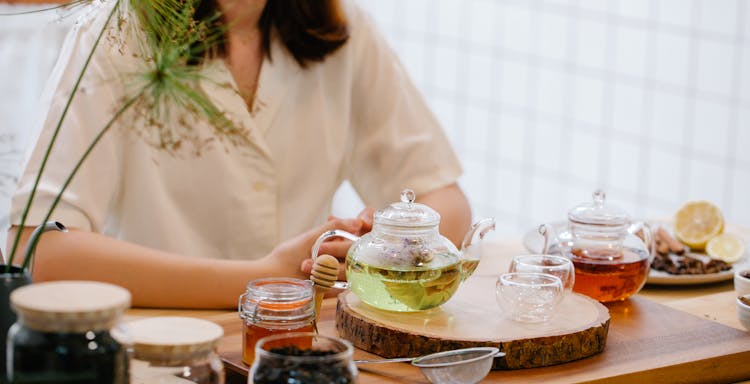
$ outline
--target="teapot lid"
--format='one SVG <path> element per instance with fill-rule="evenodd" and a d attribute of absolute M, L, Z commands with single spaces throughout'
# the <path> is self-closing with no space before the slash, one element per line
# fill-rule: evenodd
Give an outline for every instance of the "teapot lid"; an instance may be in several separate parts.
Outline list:
<path fill-rule="evenodd" d="M 601 190 L 596 190 L 592 196 L 594 201 L 580 204 L 569 211 L 568 216 L 569 221 L 576 224 L 593 225 L 600 225 L 612 227 L 619 227 L 628 225 L 630 222 L 630 218 L 627 212 L 617 207 L 605 203 L 606 194 Z"/>
<path fill-rule="evenodd" d="M 414 191 L 410 189 L 404 189 L 401 193 L 401 201 L 397 202 L 377 211 L 374 215 L 374 223 L 406 227 L 420 227 L 435 226 L 439 224 L 440 220 L 440 215 L 433 209 L 423 204 L 415 203 L 416 195 Z"/>

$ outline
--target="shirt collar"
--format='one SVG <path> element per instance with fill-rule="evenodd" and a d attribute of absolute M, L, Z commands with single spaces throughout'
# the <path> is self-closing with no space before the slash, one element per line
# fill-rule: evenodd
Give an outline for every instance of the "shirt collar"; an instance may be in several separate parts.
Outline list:
<path fill-rule="evenodd" d="M 212 60 L 205 68 L 207 76 L 201 82 L 201 86 L 217 103 L 220 109 L 226 111 L 248 131 L 248 138 L 262 153 L 270 158 L 271 154 L 269 146 L 264 138 L 290 87 L 296 81 L 301 68 L 281 42 L 279 36 L 274 33 L 271 42 L 271 50 L 272 58 L 264 56 L 259 76 L 258 84 L 251 111 L 247 106 L 237 90 L 237 86 L 230 72 L 223 59 Z"/>
<path fill-rule="evenodd" d="M 261 134 L 265 134 L 280 106 L 291 85 L 294 84 L 301 69 L 299 65 L 283 44 L 277 34 L 274 32 L 271 40 L 271 55 L 266 55 L 262 64 L 256 93 L 250 114 L 256 121 Z"/>

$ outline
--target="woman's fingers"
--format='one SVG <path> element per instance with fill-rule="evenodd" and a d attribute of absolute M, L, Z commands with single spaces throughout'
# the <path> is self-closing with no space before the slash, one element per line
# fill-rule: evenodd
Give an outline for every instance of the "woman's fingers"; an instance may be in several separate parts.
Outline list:
<path fill-rule="evenodd" d="M 311 274 L 313 264 L 312 259 L 307 259 L 302 262 L 300 269 L 303 273 L 309 275 Z M 340 260 L 339 264 L 338 281 L 346 281 L 345 264 L 345 260 Z"/>
<path fill-rule="evenodd" d="M 306 259 L 302 261 L 300 268 L 301 271 L 306 274 L 311 274 L 313 264 L 312 259 Z"/>
<path fill-rule="evenodd" d="M 321 226 L 306 233 L 305 244 L 309 253 L 317 239 L 325 232 L 336 229 L 343 230 L 352 233 L 358 233 L 363 224 L 361 220 L 357 219 L 341 219 L 337 218 L 328 221 Z"/>
<path fill-rule="evenodd" d="M 328 254 L 333 256 L 342 261 L 344 260 L 348 251 L 352 244 L 352 242 L 348 240 L 343 241 L 331 241 L 322 243 L 319 250 L 319 254 Z"/>
<path fill-rule="evenodd" d="M 350 219 L 343 219 L 331 216 L 328 221 L 318 228 L 311 230 L 304 234 L 304 240 L 302 241 L 301 248 L 303 258 L 300 264 L 300 268 L 303 273 L 310 274 L 312 267 L 312 261 L 310 257 L 303 257 L 310 254 L 314 243 L 325 232 L 336 229 L 343 230 L 355 234 L 360 232 L 364 222 L 358 218 Z M 326 241 L 321 244 L 318 254 L 330 254 L 338 258 L 342 263 L 352 242 L 344 239 L 346 241 Z M 339 273 L 340 279 L 344 276 L 341 267 Z M 329 240 L 340 239 L 338 238 L 332 238 Z"/>
<path fill-rule="evenodd" d="M 372 230 L 373 220 L 375 209 L 370 207 L 367 207 L 360 212 L 357 217 L 359 219 L 362 221 L 362 225 L 360 229 L 360 235 L 370 232 Z"/>

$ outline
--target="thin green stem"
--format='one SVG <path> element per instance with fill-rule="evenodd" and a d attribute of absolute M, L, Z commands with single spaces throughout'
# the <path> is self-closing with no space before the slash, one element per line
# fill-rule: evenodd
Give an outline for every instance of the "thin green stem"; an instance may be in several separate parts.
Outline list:
<path fill-rule="evenodd" d="M 117 0 L 96 39 L 77 78 L 70 95 L 54 130 L 37 174 L 27 202 L 26 202 L 18 228 L 15 235 L 13 244 L 10 250 L 8 262 L 5 268 L 5 273 L 9 272 L 14 259 L 22 231 L 26 223 L 26 220 L 39 185 L 44 170 L 62 125 L 75 95 L 97 47 L 106 29 L 115 13 L 119 7 L 121 0 Z M 27 266 L 26 260 L 23 265 Z"/>
<path fill-rule="evenodd" d="M 149 85 L 145 85 L 140 92 L 125 102 L 121 107 L 98 133 L 89 145 L 72 170 L 69 174 L 48 210 L 46 215 L 42 222 L 45 223 L 49 220 L 54 210 L 58 204 L 67 188 L 83 163 L 87 158 L 94 148 L 122 114 L 129 109 L 131 105 L 141 97 Z M 26 269 L 33 255 L 33 251 L 36 247 L 36 243 L 40 237 L 36 237 L 34 242 L 28 245 L 26 249 L 26 256 L 22 268 Z"/>

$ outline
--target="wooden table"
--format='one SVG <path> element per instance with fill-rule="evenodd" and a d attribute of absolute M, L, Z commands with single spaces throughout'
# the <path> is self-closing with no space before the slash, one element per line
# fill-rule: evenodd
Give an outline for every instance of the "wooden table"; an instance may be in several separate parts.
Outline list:
<path fill-rule="evenodd" d="M 735 297 L 732 281 L 714 284 L 676 287 L 646 286 L 640 293 L 629 300 L 608 306 L 612 318 L 606 347 L 603 353 L 586 359 L 550 367 L 508 371 L 492 371 L 484 382 L 520 383 L 535 382 L 608 382 L 615 383 L 648 382 L 671 383 L 736 382 L 750 379 L 750 335 L 738 321 L 735 308 Z M 248 367 L 241 363 L 241 323 L 235 311 L 189 311 L 133 309 L 128 313 L 129 317 L 168 315 L 194 316 L 212 320 L 224 327 L 226 334 L 218 350 L 225 361 L 231 382 L 245 382 L 239 375 L 247 372 Z M 417 369 L 406 363 L 360 367 L 359 383 L 429 383 Z M 321 334 L 336 335 L 334 320 L 336 301 L 332 298 L 324 300 L 319 327 Z M 491 245 L 496 252 L 504 256 L 525 253 L 520 241 L 510 240 Z M 492 273 L 493 263 L 483 261 L 476 273 Z M 372 354 L 357 350 L 354 358 L 378 358 Z"/>

